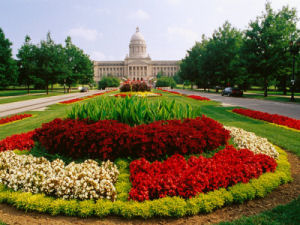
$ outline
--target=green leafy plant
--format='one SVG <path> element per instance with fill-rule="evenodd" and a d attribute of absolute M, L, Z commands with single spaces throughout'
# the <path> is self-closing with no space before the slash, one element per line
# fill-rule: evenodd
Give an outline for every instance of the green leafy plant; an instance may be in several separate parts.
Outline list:
<path fill-rule="evenodd" d="M 179 103 L 174 100 L 172 101 L 161 100 L 157 101 L 151 101 L 147 99 L 135 97 L 117 98 L 113 98 L 105 97 L 89 101 L 85 104 L 79 105 L 74 105 L 69 112 L 67 117 L 73 119 L 88 119 L 94 121 L 109 119 L 116 120 L 120 122 L 128 124 L 132 126 L 142 124 L 147 124 L 155 121 L 162 120 L 178 119 L 189 118 L 194 118 L 201 115 L 200 111 L 200 107 L 193 108 L 188 104 Z"/>

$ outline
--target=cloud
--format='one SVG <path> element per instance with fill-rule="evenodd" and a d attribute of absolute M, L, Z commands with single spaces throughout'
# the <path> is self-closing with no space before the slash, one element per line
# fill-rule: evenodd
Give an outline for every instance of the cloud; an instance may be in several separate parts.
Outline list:
<path fill-rule="evenodd" d="M 106 60 L 106 57 L 104 53 L 98 51 L 94 51 L 90 54 L 90 58 L 93 60 L 99 61 Z"/>
<path fill-rule="evenodd" d="M 95 41 L 98 37 L 102 37 L 103 35 L 104 34 L 100 33 L 95 29 L 91 29 L 80 27 L 78 28 L 73 28 L 68 31 L 68 34 L 73 37 L 76 37 L 84 39 L 88 41 Z"/>
<path fill-rule="evenodd" d="M 169 39 L 171 40 L 178 39 L 178 38 L 182 39 L 186 42 L 190 43 L 194 43 L 199 37 L 198 33 L 197 33 L 194 31 L 193 30 L 182 27 L 176 26 L 172 26 L 174 27 L 168 27 L 167 31 Z"/>
<path fill-rule="evenodd" d="M 143 10 L 142 9 L 138 9 L 138 10 L 130 15 L 129 16 L 130 20 L 131 19 L 146 20 L 150 18 L 149 14 Z"/>

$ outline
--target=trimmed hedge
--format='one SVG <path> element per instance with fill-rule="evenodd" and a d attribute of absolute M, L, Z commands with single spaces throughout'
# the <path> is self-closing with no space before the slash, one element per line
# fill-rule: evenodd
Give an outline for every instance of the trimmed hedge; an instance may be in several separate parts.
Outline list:
<path fill-rule="evenodd" d="M 128 218 L 137 217 L 148 218 L 157 216 L 170 217 L 181 217 L 187 215 L 194 215 L 200 213 L 208 213 L 216 209 L 232 203 L 240 203 L 258 197 L 263 197 L 280 185 L 291 181 L 290 165 L 287 159 L 286 153 L 276 146 L 276 148 L 280 155 L 277 161 L 278 165 L 275 173 L 266 173 L 262 175 L 257 179 L 251 179 L 248 184 L 239 183 L 227 189 L 223 188 L 203 194 L 202 193 L 195 197 L 185 200 L 179 197 L 168 197 L 150 201 L 139 202 L 131 201 L 126 201 L 128 192 L 131 186 L 129 179 L 129 162 L 125 160 L 116 160 L 115 162 L 120 171 L 120 176 L 116 185 L 117 191 L 122 197 L 118 196 L 120 199 L 114 202 L 101 199 L 95 202 L 90 200 L 81 201 L 71 200 L 55 199 L 51 197 L 47 197 L 43 194 L 34 194 L 23 192 L 15 192 L 4 187 L 4 185 L 0 185 L 0 203 L 7 203 L 13 205 L 19 209 L 27 211 L 35 211 L 55 215 L 62 214 L 70 216 L 81 216 L 79 217 L 95 216 L 104 217 L 110 215 L 116 215 Z"/>

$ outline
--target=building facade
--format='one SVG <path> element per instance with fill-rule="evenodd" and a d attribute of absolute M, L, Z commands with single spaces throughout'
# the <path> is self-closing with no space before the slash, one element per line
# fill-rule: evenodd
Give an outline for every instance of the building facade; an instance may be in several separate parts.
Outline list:
<path fill-rule="evenodd" d="M 150 81 L 154 79 L 160 71 L 165 76 L 174 76 L 179 69 L 179 61 L 173 60 L 168 60 L 152 61 L 150 57 L 147 53 L 147 48 L 146 43 L 143 36 L 140 32 L 138 26 L 135 33 L 132 36 L 130 40 L 129 49 L 129 55 L 126 56 L 124 61 L 94 61 L 94 79 L 97 83 L 103 76 L 114 76 L 124 80 L 128 79 L 133 80 Z"/>

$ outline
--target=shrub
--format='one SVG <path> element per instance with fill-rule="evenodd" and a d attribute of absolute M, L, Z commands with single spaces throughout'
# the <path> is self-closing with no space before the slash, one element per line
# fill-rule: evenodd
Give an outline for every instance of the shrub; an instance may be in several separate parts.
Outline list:
<path fill-rule="evenodd" d="M 120 85 L 120 80 L 118 78 L 112 77 L 104 77 L 99 81 L 98 86 L 98 88 L 101 89 L 105 89 L 107 87 L 119 87 Z"/>
<path fill-rule="evenodd" d="M 36 133 L 34 139 L 40 143 L 50 153 L 73 157 L 74 158 L 97 158 L 101 160 L 110 159 L 114 159 L 120 157 L 127 157 L 138 158 L 143 157 L 152 160 L 172 155 L 176 153 L 183 154 L 187 154 L 200 153 L 204 151 L 210 151 L 215 149 L 222 145 L 227 144 L 229 137 L 229 131 L 225 130 L 221 124 L 209 118 L 202 116 L 201 118 L 180 120 L 159 121 L 146 125 L 147 124 L 131 127 L 125 124 L 110 120 L 101 120 L 95 123 L 91 123 L 85 119 L 84 121 L 69 119 L 64 120 L 56 119 L 49 123 L 43 124 L 41 128 L 36 129 Z"/>
<path fill-rule="evenodd" d="M 120 92 L 140 92 L 151 91 L 151 88 L 144 82 L 137 82 L 139 81 L 135 82 L 134 81 L 132 82 L 127 82 L 123 84 L 120 88 Z"/>
<path fill-rule="evenodd" d="M 195 108 L 191 108 L 188 104 L 178 104 L 175 100 L 171 101 L 161 100 L 157 101 L 153 101 L 146 99 L 137 97 L 113 98 L 107 97 L 109 98 L 101 98 L 93 100 L 81 105 L 76 105 L 72 107 L 68 114 L 67 118 L 78 119 L 88 119 L 94 121 L 109 119 L 116 120 L 120 122 L 128 124 L 132 126 L 141 124 L 145 123 L 147 124 L 155 121 L 162 120 L 178 119 L 189 118 L 194 118 L 201 115 L 200 112 L 200 107 Z"/>
<path fill-rule="evenodd" d="M 160 77 L 162 78 L 158 78 L 156 83 L 156 87 L 169 87 L 173 88 L 176 87 L 176 83 L 172 77 Z"/>
<path fill-rule="evenodd" d="M 201 192 L 207 192 L 221 188 L 226 188 L 240 182 L 244 183 L 248 183 L 251 178 L 258 178 L 262 173 L 269 172 L 274 172 L 277 165 L 276 161 L 271 157 L 261 154 L 256 155 L 248 149 L 237 150 L 231 146 L 226 146 L 226 148 L 217 153 L 211 158 L 198 157 L 192 156 L 187 162 L 184 157 L 178 154 L 174 155 L 163 162 L 156 161 L 151 164 L 143 158 L 130 163 L 130 179 L 132 183 L 132 187 L 129 194 L 130 198 L 138 201 L 151 200 L 168 196 L 180 196 L 185 198 L 189 198 L 195 196 Z M 256 192 L 249 186 L 243 185 L 243 188 L 248 190 L 244 194 L 237 193 L 233 196 L 237 201 L 241 201 L 254 198 Z"/>

